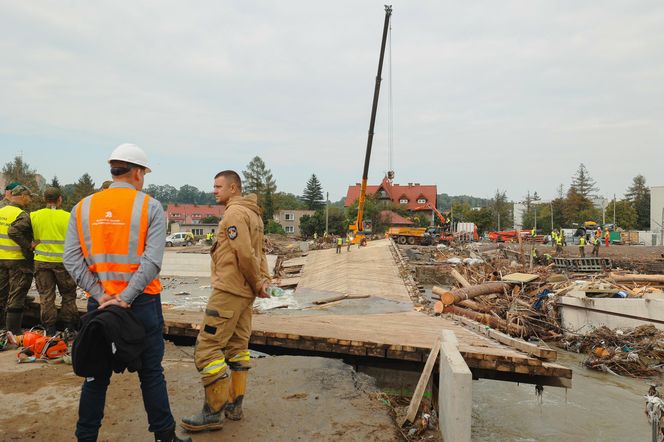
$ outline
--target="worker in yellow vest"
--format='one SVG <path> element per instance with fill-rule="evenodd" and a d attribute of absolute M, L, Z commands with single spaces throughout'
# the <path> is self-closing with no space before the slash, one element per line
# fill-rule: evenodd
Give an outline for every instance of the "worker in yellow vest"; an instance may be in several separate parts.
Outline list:
<path fill-rule="evenodd" d="M 32 229 L 29 215 L 25 210 L 31 201 L 32 195 L 31 190 L 21 185 L 17 185 L 12 190 L 8 205 L 0 208 L 0 329 L 7 329 L 15 335 L 22 335 L 21 326 L 26 297 L 32 283 L 33 273 Z"/>
<path fill-rule="evenodd" d="M 586 239 L 585 235 L 581 235 L 579 238 L 579 249 L 580 257 L 585 257 L 585 251 Z"/>
<path fill-rule="evenodd" d="M 600 237 L 596 235 L 592 240 L 593 249 L 592 250 L 592 256 L 599 257 L 599 252 L 600 246 L 601 240 L 600 242 Z"/>
<path fill-rule="evenodd" d="M 552 230 L 551 233 L 551 244 L 553 249 L 555 249 L 557 240 L 557 235 L 558 237 L 556 230 Z"/>
<path fill-rule="evenodd" d="M 341 248 L 343 244 L 343 239 L 340 235 L 337 239 L 336 248 L 336 253 L 339 254 L 341 253 Z"/>
<path fill-rule="evenodd" d="M 66 234 L 71 213 L 61 209 L 62 199 L 60 189 L 53 187 L 48 187 L 43 194 L 47 206 L 30 214 L 34 240 L 35 282 L 40 296 L 41 316 L 41 322 L 45 327 L 47 336 L 54 336 L 57 331 L 56 324 L 58 313 L 55 304 L 56 286 L 62 299 L 60 315 L 65 328 L 76 329 L 78 324 L 78 311 L 76 305 L 76 283 L 64 267 L 63 260 L 64 246 Z"/>

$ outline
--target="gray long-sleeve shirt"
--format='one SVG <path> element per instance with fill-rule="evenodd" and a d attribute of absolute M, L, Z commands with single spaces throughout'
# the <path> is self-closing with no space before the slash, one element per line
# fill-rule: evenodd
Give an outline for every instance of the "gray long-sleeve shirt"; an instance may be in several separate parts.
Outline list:
<path fill-rule="evenodd" d="M 131 304 L 136 297 L 142 293 L 147 285 L 158 276 L 161 269 L 165 245 L 166 229 L 166 223 L 164 213 L 160 203 L 155 198 L 150 198 L 148 205 L 148 227 L 144 251 L 140 259 L 139 267 L 132 275 L 127 286 L 119 296 L 124 301 Z M 79 286 L 86 291 L 97 300 L 104 296 L 104 292 L 99 279 L 95 273 L 90 271 L 83 255 L 77 225 L 76 206 L 71 213 L 65 243 L 65 249 L 63 259 L 64 265 Z M 129 184 L 122 182 L 114 182 L 109 188 L 135 188 Z"/>

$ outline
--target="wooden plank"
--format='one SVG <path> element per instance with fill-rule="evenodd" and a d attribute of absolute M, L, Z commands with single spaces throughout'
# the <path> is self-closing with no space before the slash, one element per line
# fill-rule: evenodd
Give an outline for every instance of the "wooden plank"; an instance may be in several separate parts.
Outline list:
<path fill-rule="evenodd" d="M 470 327 L 475 331 L 482 333 L 504 344 L 517 349 L 525 353 L 539 358 L 546 361 L 552 362 L 557 359 L 557 352 L 553 349 L 541 347 L 513 337 L 472 320 L 464 317 L 458 316 L 459 321 Z"/>
<path fill-rule="evenodd" d="M 539 278 L 539 275 L 535 274 L 521 273 L 515 273 L 509 274 L 502 277 L 502 281 L 512 283 L 526 283 L 531 282 Z"/>
<path fill-rule="evenodd" d="M 429 355 L 409 405 L 407 413 L 401 424 L 402 427 L 407 422 L 413 423 L 420 405 L 425 389 L 429 381 L 430 376 L 440 351 L 441 343 L 440 338 L 437 338 Z"/>

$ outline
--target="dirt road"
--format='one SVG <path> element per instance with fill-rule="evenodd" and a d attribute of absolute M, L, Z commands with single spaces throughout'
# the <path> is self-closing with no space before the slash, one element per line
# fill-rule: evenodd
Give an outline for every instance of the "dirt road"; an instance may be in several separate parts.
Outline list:
<path fill-rule="evenodd" d="M 341 441 L 391 441 L 399 440 L 387 407 L 374 395 L 377 391 L 372 378 L 358 373 L 340 361 L 322 358 L 281 356 L 257 359 L 249 377 L 248 395 L 245 401 L 245 420 L 238 422 L 228 422 L 221 432 L 191 435 L 194 441 L 228 440 L 247 441 L 285 441 L 302 440 Z M 0 353 L 0 441 L 40 440 L 59 441 L 73 440 L 81 379 L 75 376 L 70 366 L 38 363 L 16 365 L 14 351 Z M 137 375 L 125 373 L 113 376 L 107 397 L 105 416 L 100 433 L 99 441 L 150 441 L 153 436 L 147 432 L 147 421 L 143 407 Z M 177 347 L 168 342 L 164 364 L 172 411 L 177 420 L 184 415 L 191 414 L 202 406 L 202 391 L 191 358 L 192 347 Z"/>

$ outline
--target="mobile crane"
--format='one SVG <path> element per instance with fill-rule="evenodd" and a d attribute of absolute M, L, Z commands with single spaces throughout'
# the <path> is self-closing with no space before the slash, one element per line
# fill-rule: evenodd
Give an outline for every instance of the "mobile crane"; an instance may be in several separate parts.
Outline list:
<path fill-rule="evenodd" d="M 366 245 L 366 233 L 364 215 L 369 164 L 370 160 L 379 95 L 380 91 L 381 77 L 386 43 L 392 9 L 391 5 L 385 5 L 385 15 L 381 46 L 373 99 L 369 130 L 362 177 L 360 194 L 358 200 L 358 204 L 357 217 L 354 223 L 349 225 L 349 230 L 352 234 L 352 244 Z"/>

